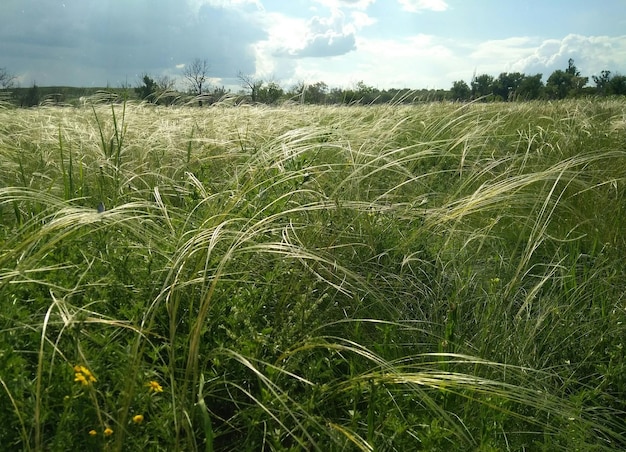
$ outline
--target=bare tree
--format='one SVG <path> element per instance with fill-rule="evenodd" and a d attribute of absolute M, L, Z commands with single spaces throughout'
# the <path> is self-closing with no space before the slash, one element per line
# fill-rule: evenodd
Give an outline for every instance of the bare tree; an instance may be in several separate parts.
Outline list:
<path fill-rule="evenodd" d="M 0 68 L 0 88 L 3 89 L 8 89 L 13 88 L 16 77 L 8 72 L 5 68 Z"/>
<path fill-rule="evenodd" d="M 250 90 L 250 94 L 251 100 L 254 103 L 258 101 L 258 97 L 259 91 L 262 87 L 264 82 L 260 79 L 256 79 L 251 75 L 247 75 L 239 71 L 236 77 L 240 80 L 242 88 Z"/>
<path fill-rule="evenodd" d="M 159 104 L 170 105 L 178 99 L 179 94 L 175 89 L 176 83 L 176 79 L 167 75 L 162 75 L 156 79 L 158 89 L 157 90 L 158 94 L 155 101 Z"/>
<path fill-rule="evenodd" d="M 190 88 L 191 92 L 198 96 L 202 95 L 203 91 L 206 87 L 205 85 L 208 79 L 208 73 L 209 67 L 207 61 L 196 58 L 190 64 L 185 66 L 183 70 L 183 74 Z"/>
<path fill-rule="evenodd" d="M 176 79 L 167 75 L 164 75 L 157 78 L 157 84 L 160 90 L 165 91 L 173 91 L 176 84 Z"/>
<path fill-rule="evenodd" d="M 183 74 L 190 88 L 190 91 L 197 96 L 201 96 L 206 88 L 205 84 L 207 83 L 209 67 L 207 61 L 196 58 L 190 64 L 185 66 L 183 70 Z M 201 97 L 198 101 L 199 106 L 202 106 Z"/>

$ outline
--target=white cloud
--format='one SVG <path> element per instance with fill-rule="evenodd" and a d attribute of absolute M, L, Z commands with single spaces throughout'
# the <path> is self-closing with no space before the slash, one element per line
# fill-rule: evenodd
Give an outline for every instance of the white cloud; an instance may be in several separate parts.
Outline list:
<path fill-rule="evenodd" d="M 460 55 L 463 49 L 471 50 L 462 64 L 466 66 L 473 65 L 477 70 L 478 75 L 485 73 L 495 76 L 502 72 L 520 72 L 530 75 L 542 73 L 545 81 L 551 73 L 558 69 L 564 70 L 568 65 L 568 60 L 572 58 L 583 76 L 590 76 L 606 69 L 616 72 L 623 72 L 626 68 L 626 35 L 613 37 L 605 36 L 586 36 L 571 34 L 559 39 L 551 39 L 541 40 L 537 38 L 523 37 L 514 37 L 506 39 L 485 41 L 476 45 L 460 45 L 456 53 Z"/>
<path fill-rule="evenodd" d="M 355 49 L 356 44 L 354 24 L 346 22 L 344 14 L 338 10 L 334 10 L 329 17 L 315 16 L 305 23 L 279 16 L 279 20 L 287 27 L 281 27 L 275 22 L 271 28 L 269 41 L 273 43 L 274 55 L 278 57 L 300 58 L 305 57 L 325 57 L 342 55 Z"/>
<path fill-rule="evenodd" d="M 398 0 L 401 5 L 403 10 L 416 13 L 424 11 L 434 11 L 439 12 L 444 11 L 448 9 L 448 4 L 443 0 Z"/>
<path fill-rule="evenodd" d="M 451 50 L 437 42 L 436 36 L 419 34 L 400 40 L 371 40 L 367 42 L 366 51 L 372 55 L 379 55 L 382 59 L 395 58 L 406 58 L 410 60 L 413 65 L 416 62 L 413 58 L 429 56 L 436 58 L 448 58 L 451 54 Z"/>
<path fill-rule="evenodd" d="M 502 72 L 510 71 L 513 64 L 531 55 L 537 47 L 538 40 L 528 37 L 513 37 L 505 39 L 485 41 L 475 45 L 466 45 L 462 46 L 468 50 L 467 61 L 472 63 L 476 69 L 478 74 L 486 73 L 495 76 Z"/>
<path fill-rule="evenodd" d="M 572 58 L 583 75 L 590 76 L 606 69 L 616 73 L 626 73 L 626 36 L 587 36 L 572 34 L 556 39 L 523 36 L 477 41 L 473 29 L 436 31 L 447 35 L 417 34 L 407 36 L 414 28 L 414 20 L 406 12 L 449 11 L 451 21 L 461 8 L 451 9 L 444 0 L 397 0 L 405 12 L 392 8 L 376 15 L 375 0 L 312 0 L 303 7 L 277 0 L 161 0 L 158 9 L 150 7 L 154 0 L 135 0 L 125 9 L 113 8 L 98 0 L 65 0 L 66 8 L 59 1 L 42 3 L 38 0 L 13 0 L 8 7 L 9 20 L 0 29 L 0 41 L 4 44 L 3 65 L 20 77 L 21 83 L 90 85 L 131 81 L 143 71 L 180 77 L 182 64 L 199 57 L 209 60 L 211 77 L 225 84 L 236 84 L 235 74 L 239 71 L 267 80 L 274 79 L 287 87 L 299 80 L 311 82 L 324 81 L 330 86 L 348 86 L 360 80 L 378 87 L 449 88 L 454 80 L 470 81 L 473 71 L 497 76 L 501 72 L 543 73 L 545 80 L 554 70 L 567 68 L 567 59 Z M 479 32 L 503 34 L 502 29 L 495 27 Z M 393 14 L 405 16 L 396 21 Z M 464 39 L 456 38 L 462 30 Z"/>
<path fill-rule="evenodd" d="M 290 64 L 282 67 L 286 87 L 300 79 L 311 83 L 322 80 L 331 86 L 350 86 L 360 80 L 381 89 L 394 87 L 425 88 L 449 88 L 454 80 L 464 80 L 469 83 L 475 69 L 478 74 L 489 74 L 496 77 L 503 72 L 521 72 L 531 75 L 542 73 L 545 79 L 556 69 L 566 69 L 568 58 L 574 58 L 576 65 L 584 76 L 590 76 L 604 69 L 626 74 L 626 36 L 616 37 L 570 35 L 558 40 L 541 40 L 530 37 L 515 37 L 499 40 L 488 40 L 475 45 L 431 35 L 420 34 L 402 39 L 368 39 L 356 36 L 357 49 L 341 57 L 312 59 L 290 60 Z"/>
<path fill-rule="evenodd" d="M 377 0 L 313 0 L 317 3 L 334 10 L 342 8 L 349 8 L 361 10 L 365 10 Z"/>
<path fill-rule="evenodd" d="M 189 5 L 197 12 L 202 6 L 207 5 L 212 7 L 227 8 L 237 8 L 243 6 L 252 5 L 256 6 L 260 10 L 264 10 L 260 0 L 188 0 Z"/>
<path fill-rule="evenodd" d="M 339 58 L 297 60 L 290 83 L 299 79 L 311 82 L 322 80 L 331 86 L 349 87 L 361 80 L 380 89 L 405 87 L 416 88 L 428 87 L 432 88 L 447 87 L 441 85 L 442 75 L 453 69 L 459 62 L 445 42 L 434 36 L 420 34 L 400 40 L 357 38 L 358 49 Z"/>
<path fill-rule="evenodd" d="M 536 41 L 528 37 L 512 37 L 506 39 L 485 41 L 476 46 L 470 55 L 471 58 L 476 59 L 492 60 L 501 61 L 505 59 L 514 60 L 527 56 L 532 52 L 536 45 Z"/>
<path fill-rule="evenodd" d="M 256 59 L 256 77 L 264 79 L 276 79 L 284 81 L 287 86 L 299 80 L 313 77 L 315 81 L 320 80 L 315 74 L 317 65 L 325 65 L 330 57 L 341 55 L 344 59 L 347 53 L 354 53 L 357 43 L 357 33 L 365 27 L 373 25 L 377 21 L 356 7 L 345 12 L 335 8 L 330 10 L 329 15 L 325 17 L 318 15 L 308 20 L 288 16 L 278 13 L 265 13 L 263 26 L 267 33 L 267 38 L 254 44 Z M 331 7 L 347 2 L 337 0 L 327 0 Z M 301 62 L 304 57 L 318 56 L 307 63 Z M 327 84 L 336 83 L 336 76 L 327 80 Z M 353 6 L 366 4 L 365 2 L 353 1 Z"/>
<path fill-rule="evenodd" d="M 567 68 L 569 58 L 573 58 L 578 68 L 584 76 L 596 74 L 605 69 L 622 73 L 626 68 L 626 35 L 610 37 L 606 36 L 584 36 L 571 33 L 560 40 L 554 39 L 546 40 L 537 46 L 526 56 L 518 59 L 510 65 L 513 70 L 529 73 L 543 73 L 545 79 L 554 70 Z"/>
<path fill-rule="evenodd" d="M 291 17 L 278 13 L 268 13 L 264 15 L 264 28 L 267 33 L 266 39 L 259 41 L 253 45 L 255 56 L 256 77 L 265 79 L 274 77 L 280 80 L 292 78 L 294 70 L 294 60 L 282 58 L 277 55 L 289 49 L 299 49 L 305 47 L 307 39 L 307 21 L 302 19 Z"/>
<path fill-rule="evenodd" d="M 377 19 L 370 17 L 366 13 L 358 11 L 353 11 L 349 14 L 352 19 L 352 25 L 358 30 L 373 25 L 377 23 Z"/>

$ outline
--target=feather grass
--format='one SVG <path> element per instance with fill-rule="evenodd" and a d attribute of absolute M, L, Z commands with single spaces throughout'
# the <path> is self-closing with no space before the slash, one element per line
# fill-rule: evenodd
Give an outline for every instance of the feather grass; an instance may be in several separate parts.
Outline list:
<path fill-rule="evenodd" d="M 477 449 L 609 450 L 625 446 L 623 416 L 624 372 L 623 240 L 624 152 L 623 103 L 618 100 L 548 103 L 338 107 L 300 106 L 237 108 L 227 99 L 208 109 L 126 103 L 107 106 L 111 99 L 95 97 L 80 109 L 0 110 L 0 360 L 3 401 L 0 417 L 13 431 L 0 434 L 2 443 L 29 450 L 81 447 L 229 450 L 236 449 L 396 450 Z M 87 387 L 72 381 L 70 369 L 77 364 L 93 370 L 98 380 Z M 88 426 L 78 435 L 75 425 Z"/>

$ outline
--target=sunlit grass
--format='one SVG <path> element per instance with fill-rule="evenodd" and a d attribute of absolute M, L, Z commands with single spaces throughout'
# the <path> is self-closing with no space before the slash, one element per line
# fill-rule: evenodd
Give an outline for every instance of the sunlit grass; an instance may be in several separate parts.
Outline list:
<path fill-rule="evenodd" d="M 558 103 L 389 105 L 372 107 L 232 107 L 226 102 L 210 108 L 159 107 L 143 104 L 96 105 L 79 108 L 0 109 L 0 420 L 13 428 L 0 430 L 0 443 L 17 449 L 212 450 L 612 450 L 626 447 L 624 416 L 626 311 L 623 261 L 626 248 L 623 235 L 626 132 L 623 101 L 576 101 Z"/>

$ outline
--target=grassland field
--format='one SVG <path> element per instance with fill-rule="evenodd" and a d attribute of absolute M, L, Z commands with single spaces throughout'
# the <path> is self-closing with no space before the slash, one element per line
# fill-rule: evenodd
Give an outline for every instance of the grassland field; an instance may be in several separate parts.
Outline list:
<path fill-rule="evenodd" d="M 130 103 L 23 109 L 0 107 L 0 449 L 36 451 L 98 450 L 267 451 L 597 451 L 626 449 L 626 100 L 588 99 L 554 102 L 339 106 L 286 105 L 279 107 L 214 105 L 209 108 L 167 107 Z"/>

